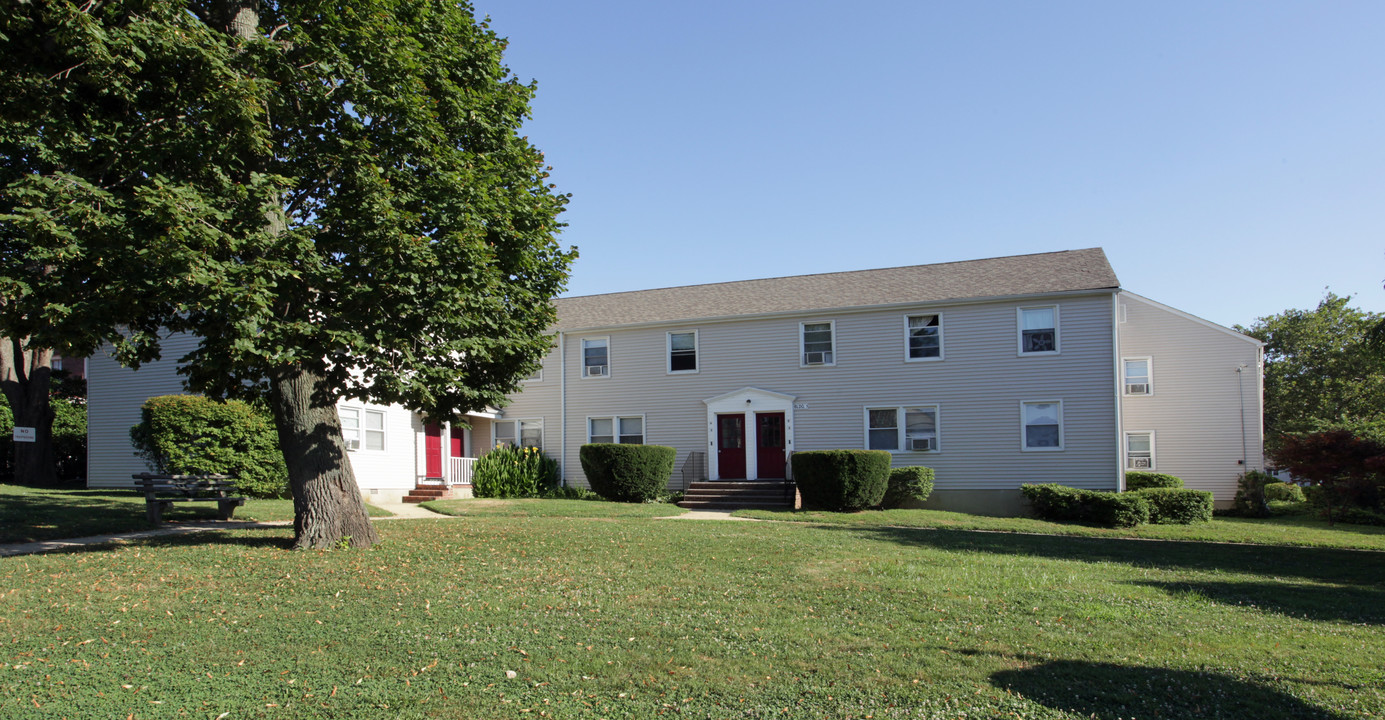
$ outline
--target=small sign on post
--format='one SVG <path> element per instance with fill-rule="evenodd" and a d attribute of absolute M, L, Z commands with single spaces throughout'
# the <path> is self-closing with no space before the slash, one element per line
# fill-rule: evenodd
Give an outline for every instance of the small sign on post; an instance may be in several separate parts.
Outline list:
<path fill-rule="evenodd" d="M 25 427 L 15 426 L 13 429 L 13 442 L 36 442 L 37 439 L 36 428 L 32 427 Z"/>

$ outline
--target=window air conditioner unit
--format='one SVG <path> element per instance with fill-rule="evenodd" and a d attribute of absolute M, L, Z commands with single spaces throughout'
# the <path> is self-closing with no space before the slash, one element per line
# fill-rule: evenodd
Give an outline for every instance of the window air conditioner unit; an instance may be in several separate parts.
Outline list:
<path fill-rule="evenodd" d="M 608 365 L 596 365 L 594 366 L 585 366 L 585 373 L 587 377 L 603 377 L 608 375 Z"/>
<path fill-rule="evenodd" d="M 934 450 L 934 438 L 929 437 L 925 438 L 909 438 L 910 451 L 930 451 Z"/>
<path fill-rule="evenodd" d="M 1149 458 L 1130 458 L 1130 467 L 1133 469 L 1150 469 L 1152 465 L 1152 460 Z"/>
<path fill-rule="evenodd" d="M 360 450 L 360 441 L 355 439 L 345 439 L 344 441 L 345 447 L 349 450 Z"/>
<path fill-rule="evenodd" d="M 1126 385 L 1126 393 L 1130 395 L 1144 395 L 1149 394 L 1149 385 L 1146 383 L 1130 383 Z"/>
<path fill-rule="evenodd" d="M 809 352 L 805 353 L 805 359 L 804 364 L 809 365 L 813 365 L 826 364 L 830 359 L 830 353 L 823 351 L 819 351 L 817 352 Z"/>

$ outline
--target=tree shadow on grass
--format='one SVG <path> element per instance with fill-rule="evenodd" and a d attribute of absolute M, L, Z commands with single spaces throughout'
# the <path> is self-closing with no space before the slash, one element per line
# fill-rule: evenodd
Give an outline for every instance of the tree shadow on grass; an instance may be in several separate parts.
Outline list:
<path fill-rule="evenodd" d="M 975 531 L 885 527 L 859 528 L 819 526 L 822 530 L 835 530 L 900 544 L 948 551 L 1019 555 L 1086 562 L 1113 562 L 1136 566 L 1259 574 L 1272 577 L 1292 577 L 1325 583 L 1385 589 L 1385 552 L 1362 550 L 1226 544 L 1190 541 L 1160 541 L 1108 538 L 1089 538 Z"/>
<path fill-rule="evenodd" d="M 289 550 L 293 544 L 293 535 L 276 536 L 272 533 L 285 531 L 283 527 L 214 529 L 185 534 L 140 538 L 94 544 L 62 547 L 40 553 L 44 555 L 103 553 L 125 548 L 165 548 L 203 546 L 230 546 L 254 549 L 270 549 Z"/>
<path fill-rule="evenodd" d="M 1225 605 L 1243 606 L 1296 618 L 1303 618 L 1319 621 L 1380 625 L 1385 624 L 1385 587 L 1336 587 L 1327 592 L 1319 586 L 1269 582 L 1174 582 L 1140 581 L 1132 584 L 1156 588 L 1175 596 L 1204 598 Z"/>
<path fill-rule="evenodd" d="M 1076 661 L 1053 661 L 1025 669 L 999 671 L 989 676 L 992 684 L 1050 708 L 1100 720 L 1168 718 L 1209 718 L 1273 720 L 1344 720 L 1346 716 L 1317 707 L 1271 687 L 1216 673 Z"/>

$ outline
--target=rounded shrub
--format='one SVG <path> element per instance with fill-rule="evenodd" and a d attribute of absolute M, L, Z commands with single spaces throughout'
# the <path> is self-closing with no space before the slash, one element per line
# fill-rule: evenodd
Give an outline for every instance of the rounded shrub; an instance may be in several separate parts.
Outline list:
<path fill-rule="evenodd" d="M 235 476 L 240 493 L 253 497 L 286 497 L 288 493 L 287 472 L 272 419 L 268 410 L 240 401 L 219 401 L 196 395 L 168 395 L 148 398 L 141 408 L 141 424 L 131 427 L 130 436 L 137 453 L 159 474 L 225 474 Z"/>
<path fill-rule="evenodd" d="M 1213 496 L 1212 492 L 1181 488 L 1150 488 L 1126 494 L 1141 497 L 1149 506 L 1149 522 L 1156 524 L 1187 524 L 1210 521 L 1213 516 Z"/>
<path fill-rule="evenodd" d="M 1184 481 L 1176 476 L 1161 473 L 1138 471 L 1131 471 L 1126 473 L 1126 491 L 1133 491 L 1154 488 L 1184 488 Z"/>
<path fill-rule="evenodd" d="M 905 502 L 914 501 L 922 502 L 927 499 L 933 490 L 934 472 L 932 468 L 918 466 L 893 469 L 889 472 L 886 491 L 880 504 L 882 508 L 888 509 L 901 507 Z"/>
<path fill-rule="evenodd" d="M 608 500 L 623 502 L 647 502 L 655 500 L 665 494 L 673 471 L 676 454 L 675 448 L 665 446 L 630 444 L 594 443 L 580 446 L 579 457 L 582 468 L 593 490 Z"/>
<path fill-rule="evenodd" d="M 889 479 L 891 455 L 885 450 L 851 450 L 799 451 L 792 456 L 792 472 L 805 505 L 833 511 L 857 511 L 879 505 L 886 492 Z"/>
<path fill-rule="evenodd" d="M 1035 515 L 1041 519 L 1055 521 L 1084 521 L 1088 520 L 1085 496 L 1088 491 L 1052 483 L 1043 484 L 1026 484 L 1021 486 L 1021 491 L 1030 502 Z"/>
<path fill-rule="evenodd" d="M 518 448 L 506 446 L 497 448 L 478 458 L 474 466 L 472 487 L 474 496 L 480 498 L 510 498 L 537 497 L 555 488 L 558 483 L 558 464 L 536 448 Z"/>
<path fill-rule="evenodd" d="M 1306 496 L 1301 486 L 1289 483 L 1272 483 L 1264 486 L 1264 492 L 1266 500 L 1272 502 L 1288 502 L 1301 503 L 1306 501 Z"/>

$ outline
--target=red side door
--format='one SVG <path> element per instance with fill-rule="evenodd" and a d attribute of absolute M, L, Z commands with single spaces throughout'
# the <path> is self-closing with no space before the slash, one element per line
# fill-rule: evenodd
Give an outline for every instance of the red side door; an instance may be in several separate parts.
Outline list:
<path fill-rule="evenodd" d="M 784 479 L 786 476 L 785 413 L 756 413 L 757 462 L 757 478 L 762 480 L 767 479 Z"/>
<path fill-rule="evenodd" d="M 717 415 L 717 451 L 718 475 L 720 479 L 744 479 L 746 475 L 745 448 L 745 416 L 741 414 Z"/>
<path fill-rule="evenodd" d="M 458 458 L 465 457 L 464 439 L 463 430 L 454 426 L 450 439 L 451 451 L 451 457 Z"/>
<path fill-rule="evenodd" d="M 429 423 L 425 428 L 425 448 L 426 464 L 425 473 L 427 478 L 443 478 L 442 457 L 441 426 L 436 423 Z"/>

